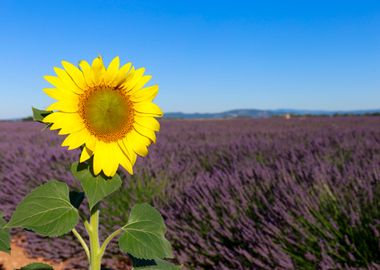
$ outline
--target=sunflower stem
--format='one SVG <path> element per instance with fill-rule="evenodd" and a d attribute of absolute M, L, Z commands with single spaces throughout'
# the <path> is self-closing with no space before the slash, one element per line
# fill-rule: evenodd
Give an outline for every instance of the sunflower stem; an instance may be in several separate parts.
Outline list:
<path fill-rule="evenodd" d="M 99 204 L 96 204 L 91 211 L 91 215 L 89 224 L 87 224 L 86 228 L 89 236 L 90 244 L 90 265 L 89 270 L 101 270 L 101 264 L 102 256 L 100 248 L 99 235 L 99 215 L 100 211 L 99 208 Z"/>
<path fill-rule="evenodd" d="M 90 262 L 90 254 L 89 249 L 86 243 L 82 237 L 75 228 L 73 229 L 72 230 L 72 231 L 75 236 L 79 241 L 83 248 L 85 252 L 89 262 Z"/>
<path fill-rule="evenodd" d="M 105 240 L 101 246 L 100 253 L 101 251 L 101 256 L 103 256 L 108 245 L 113 239 L 123 232 L 124 227 L 120 228 L 115 231 L 105 239 Z"/>

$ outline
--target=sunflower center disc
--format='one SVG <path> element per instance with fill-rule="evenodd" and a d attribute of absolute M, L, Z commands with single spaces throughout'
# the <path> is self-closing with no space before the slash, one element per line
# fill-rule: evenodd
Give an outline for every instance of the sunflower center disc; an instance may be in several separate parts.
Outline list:
<path fill-rule="evenodd" d="M 81 109 L 80 111 L 87 127 L 92 134 L 98 138 L 106 142 L 115 141 L 124 137 L 130 129 L 133 118 L 133 114 L 132 105 L 127 96 L 117 90 L 110 89 L 104 88 L 106 89 L 97 89 L 90 92 L 81 99 Z"/>

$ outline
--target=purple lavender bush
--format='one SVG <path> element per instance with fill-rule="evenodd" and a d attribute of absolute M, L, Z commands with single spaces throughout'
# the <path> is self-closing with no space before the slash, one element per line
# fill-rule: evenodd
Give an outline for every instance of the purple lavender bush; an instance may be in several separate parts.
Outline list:
<path fill-rule="evenodd" d="M 341 118 L 311 118 L 286 120 L 282 119 L 193 121 L 163 121 L 158 144 L 153 146 L 147 159 L 137 161 L 135 176 L 124 175 L 123 188 L 109 198 L 102 217 L 117 216 L 101 229 L 105 232 L 122 223 L 130 206 L 136 202 L 150 202 L 160 209 L 166 220 L 170 240 L 174 245 L 177 261 L 188 269 L 380 269 L 380 117 L 345 117 Z M 66 150 L 59 147 L 60 140 L 50 132 L 41 132 L 44 126 L 33 123 L 5 123 L 0 123 L 0 210 L 4 212 L 7 219 L 23 196 L 42 181 L 47 181 L 54 178 L 65 180 L 73 187 L 78 186 L 66 168 L 73 162 L 77 153 L 68 156 Z M 70 235 L 53 244 L 27 232 L 26 237 L 28 253 L 33 256 L 44 256 L 58 261 L 72 259 L 68 269 L 86 269 L 80 263 L 80 251 Z M 126 269 L 116 266 L 117 261 L 127 261 L 115 248 L 109 251 L 107 266 L 114 269 Z M 38 181 L 37 173 L 46 172 Z"/>

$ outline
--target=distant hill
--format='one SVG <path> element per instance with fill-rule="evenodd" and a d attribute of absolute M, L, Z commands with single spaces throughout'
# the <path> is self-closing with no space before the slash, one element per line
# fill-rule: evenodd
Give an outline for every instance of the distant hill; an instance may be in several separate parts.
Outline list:
<path fill-rule="evenodd" d="M 246 109 L 238 109 L 217 113 L 191 113 L 173 112 L 165 113 L 164 118 L 169 119 L 211 119 L 234 118 L 264 118 L 276 116 L 290 115 L 297 116 L 323 116 L 346 115 L 367 115 L 380 114 L 380 109 L 376 110 L 364 110 L 342 111 L 335 111 L 313 110 L 282 109 L 270 110 Z"/>
<path fill-rule="evenodd" d="M 368 110 L 337 111 L 313 110 L 284 109 L 269 110 L 248 109 L 238 109 L 217 113 L 192 113 L 172 112 L 164 113 L 164 118 L 169 119 L 218 119 L 241 118 L 263 118 L 276 117 L 288 115 L 293 116 L 331 116 L 340 115 L 344 116 L 355 115 L 380 115 L 380 109 Z M 0 119 L 0 121 L 33 121 L 32 115 L 24 118 Z"/>

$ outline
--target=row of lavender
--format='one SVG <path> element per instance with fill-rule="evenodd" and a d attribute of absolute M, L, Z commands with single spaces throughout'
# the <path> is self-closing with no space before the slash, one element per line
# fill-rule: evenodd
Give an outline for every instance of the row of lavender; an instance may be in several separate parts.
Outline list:
<path fill-rule="evenodd" d="M 166 219 L 169 231 L 168 235 L 175 247 L 177 260 L 189 269 L 379 269 L 380 262 L 380 117 L 357 117 L 353 118 L 325 118 L 203 121 L 168 121 L 163 123 L 157 144 L 152 147 L 149 157 L 138 161 L 135 176 L 126 176 L 122 190 L 110 197 L 104 209 L 104 217 L 115 215 L 119 217 L 112 220 L 102 230 L 106 232 L 123 223 L 127 216 L 129 207 L 136 202 L 147 201 L 159 208 Z M 43 126 L 32 123 L 0 123 L 0 208 L 8 217 L 22 197 L 34 187 L 53 178 L 65 180 L 74 188 L 80 188 L 68 171 L 69 164 L 76 159 L 77 151 L 69 152 L 59 146 L 60 140 L 53 132 L 42 131 Z M 54 242 L 24 232 L 25 244 L 31 255 L 48 257 L 58 261 L 72 258 L 70 269 L 85 269 L 80 261 L 85 259 L 71 235 Z M 109 259 L 108 266 L 118 269 L 116 261 L 121 265 L 123 256 L 114 249 L 108 255 Z"/>

